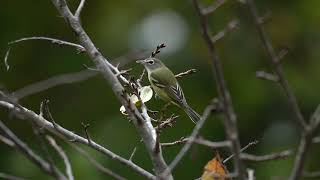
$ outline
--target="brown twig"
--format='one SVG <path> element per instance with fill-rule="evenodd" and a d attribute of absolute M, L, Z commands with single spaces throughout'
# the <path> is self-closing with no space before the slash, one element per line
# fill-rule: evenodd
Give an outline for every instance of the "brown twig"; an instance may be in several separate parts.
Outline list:
<path fill-rule="evenodd" d="M 88 140 L 88 144 L 91 145 L 91 139 L 89 135 L 88 129 L 90 126 L 90 124 L 86 123 L 88 124 L 86 124 L 82 122 L 81 123 L 82 127 L 83 126 L 87 140 Z"/>
<path fill-rule="evenodd" d="M 160 53 L 160 49 L 164 48 L 167 46 L 163 43 L 161 44 L 159 44 L 153 52 L 152 52 L 150 57 L 154 57 L 158 54 Z"/>

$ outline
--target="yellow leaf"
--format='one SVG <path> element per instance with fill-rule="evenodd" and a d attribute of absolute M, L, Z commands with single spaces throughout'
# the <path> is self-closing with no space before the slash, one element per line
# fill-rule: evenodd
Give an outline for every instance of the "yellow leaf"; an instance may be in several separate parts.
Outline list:
<path fill-rule="evenodd" d="M 217 152 L 215 157 L 207 163 L 205 167 L 204 166 L 204 171 L 202 175 L 201 180 L 226 180 L 229 179 L 225 177 L 227 173 L 227 171 L 225 167 L 221 161 L 221 159 L 219 153 Z"/>

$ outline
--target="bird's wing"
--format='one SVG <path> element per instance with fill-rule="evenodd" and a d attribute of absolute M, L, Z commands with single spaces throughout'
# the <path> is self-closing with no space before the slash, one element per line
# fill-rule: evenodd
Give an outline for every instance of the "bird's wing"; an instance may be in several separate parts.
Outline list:
<path fill-rule="evenodd" d="M 174 75 L 170 70 L 166 68 L 163 68 L 158 71 L 152 72 L 149 77 L 149 80 L 156 86 L 165 92 L 169 97 L 172 101 L 180 105 L 183 105 L 181 104 L 185 103 L 185 99 L 184 94 L 181 88 Z"/>

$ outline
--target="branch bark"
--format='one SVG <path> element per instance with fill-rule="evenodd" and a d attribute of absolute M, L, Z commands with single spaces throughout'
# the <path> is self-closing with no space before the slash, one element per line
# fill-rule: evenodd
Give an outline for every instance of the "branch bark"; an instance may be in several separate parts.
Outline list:
<path fill-rule="evenodd" d="M 76 35 L 79 40 L 80 44 L 86 49 L 86 52 L 90 58 L 101 72 L 103 76 L 112 87 L 112 89 L 118 99 L 125 107 L 127 112 L 134 123 L 145 144 L 148 151 L 154 167 L 156 174 L 159 175 L 168 167 L 164 160 L 162 155 L 161 146 L 159 151 L 154 150 L 156 143 L 156 135 L 155 130 L 152 125 L 150 121 L 141 115 L 137 109 L 132 103 L 128 101 L 129 97 L 125 92 L 124 94 L 124 89 L 120 83 L 116 75 L 111 71 L 116 68 L 112 66 L 103 56 L 98 50 L 84 30 L 78 18 L 73 15 L 70 10 L 65 0 L 52 0 L 52 2 L 60 14 L 71 28 Z M 169 178 L 172 178 L 171 172 L 170 174 Z"/>
<path fill-rule="evenodd" d="M 87 139 L 80 136 L 64 128 L 57 124 L 53 125 L 52 123 L 45 119 L 41 116 L 38 115 L 34 112 L 26 108 L 21 106 L 17 107 L 14 105 L 10 103 L 2 101 L 0 101 L 0 105 L 9 109 L 14 113 L 25 118 L 30 120 L 36 124 L 40 127 L 42 127 L 46 129 L 52 133 L 64 139 L 86 145 L 109 157 L 114 160 L 119 162 L 124 165 L 127 166 L 139 174 L 143 176 L 148 179 L 155 179 L 155 176 L 138 166 L 130 161 L 129 161 L 124 158 L 123 158 L 91 140 L 90 144 Z"/>

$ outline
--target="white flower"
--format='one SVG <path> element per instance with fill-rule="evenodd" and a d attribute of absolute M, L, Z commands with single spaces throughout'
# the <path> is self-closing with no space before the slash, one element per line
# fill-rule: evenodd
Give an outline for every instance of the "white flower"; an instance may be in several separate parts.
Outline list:
<path fill-rule="evenodd" d="M 143 103 L 147 102 L 152 98 L 153 94 L 153 92 L 150 86 L 145 86 L 138 89 L 138 93 L 140 94 L 140 97 Z M 130 96 L 130 101 L 136 105 L 137 106 L 139 106 L 141 102 L 140 102 L 138 97 L 134 94 Z M 126 112 L 125 107 L 122 105 L 120 108 L 120 112 L 125 115 L 129 115 Z"/>

